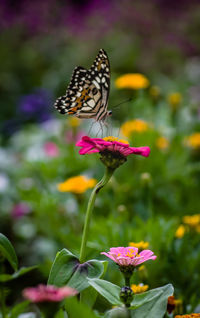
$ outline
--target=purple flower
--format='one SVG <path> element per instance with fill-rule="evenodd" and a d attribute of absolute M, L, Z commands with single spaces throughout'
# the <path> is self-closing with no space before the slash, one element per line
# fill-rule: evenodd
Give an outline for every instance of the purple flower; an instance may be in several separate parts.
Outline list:
<path fill-rule="evenodd" d="M 36 119 L 40 122 L 48 120 L 50 118 L 51 104 L 51 99 L 50 94 L 47 90 L 43 89 L 37 89 L 34 93 L 23 96 L 20 101 L 19 105 L 19 109 L 20 113 L 26 117 L 28 119 L 33 120 L 31 119 Z"/>
<path fill-rule="evenodd" d="M 11 214 L 14 219 L 18 219 L 29 213 L 30 213 L 30 208 L 26 203 L 20 202 L 22 203 L 19 203 L 15 205 L 14 206 L 12 209 Z"/>

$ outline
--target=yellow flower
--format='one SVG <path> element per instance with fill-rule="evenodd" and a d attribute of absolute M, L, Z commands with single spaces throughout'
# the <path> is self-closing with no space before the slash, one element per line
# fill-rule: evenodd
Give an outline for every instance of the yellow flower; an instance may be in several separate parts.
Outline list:
<path fill-rule="evenodd" d="M 79 121 L 81 120 L 76 117 L 69 117 L 69 120 L 68 118 L 70 126 L 74 128 L 78 127 L 79 126 L 80 126 L 81 121 Z"/>
<path fill-rule="evenodd" d="M 197 233 L 200 233 L 200 223 L 198 226 L 197 225 L 195 229 Z"/>
<path fill-rule="evenodd" d="M 125 74 L 117 78 L 115 82 L 116 87 L 120 89 L 123 88 L 134 89 L 136 90 L 145 88 L 149 86 L 149 81 L 143 74 L 137 73 L 127 73 L 129 74 Z"/>
<path fill-rule="evenodd" d="M 140 250 L 147 249 L 149 246 L 149 242 L 147 242 L 141 241 L 137 243 L 131 242 L 130 241 L 129 246 L 138 248 Z"/>
<path fill-rule="evenodd" d="M 97 182 L 96 179 L 88 179 L 87 177 L 83 176 L 76 176 L 68 179 L 64 182 L 57 185 L 58 190 L 61 192 L 70 192 L 78 194 L 84 193 L 87 189 L 92 188 L 94 187 Z"/>
<path fill-rule="evenodd" d="M 122 134 L 127 137 L 131 137 L 129 136 L 134 132 L 141 133 L 147 131 L 149 128 L 149 124 L 143 120 L 139 119 L 134 119 L 136 120 L 131 120 L 124 123 L 121 127 Z"/>
<path fill-rule="evenodd" d="M 167 97 L 168 102 L 172 108 L 172 109 L 176 110 L 182 101 L 182 96 L 179 92 L 176 92 L 169 94 Z"/>
<path fill-rule="evenodd" d="M 133 284 L 132 283 L 131 288 L 134 294 L 137 294 L 145 292 L 147 289 L 148 291 L 149 286 L 147 285 L 142 284 L 136 285 L 137 284 Z"/>
<path fill-rule="evenodd" d="M 193 314 L 180 315 L 176 315 L 175 318 L 200 318 L 200 313 L 191 313 Z"/>
<path fill-rule="evenodd" d="M 160 95 L 160 88 L 157 86 L 151 86 L 149 90 L 149 94 L 155 99 L 157 99 Z"/>
<path fill-rule="evenodd" d="M 169 146 L 169 140 L 165 137 L 161 136 L 163 137 L 159 137 L 156 141 L 156 144 L 157 148 L 162 149 L 160 150 L 164 150 L 168 148 Z"/>
<path fill-rule="evenodd" d="M 183 223 L 186 224 L 191 227 L 198 227 L 196 226 L 200 225 L 200 214 L 196 214 L 194 215 L 188 216 L 184 216 L 183 219 Z"/>
<path fill-rule="evenodd" d="M 176 238 L 182 238 L 184 235 L 186 231 L 186 227 L 185 226 L 181 224 L 177 229 L 175 235 Z"/>
<path fill-rule="evenodd" d="M 190 147 L 191 148 L 195 149 L 199 149 L 200 147 L 200 132 L 196 132 L 198 133 L 195 133 L 185 138 L 186 145 Z"/>

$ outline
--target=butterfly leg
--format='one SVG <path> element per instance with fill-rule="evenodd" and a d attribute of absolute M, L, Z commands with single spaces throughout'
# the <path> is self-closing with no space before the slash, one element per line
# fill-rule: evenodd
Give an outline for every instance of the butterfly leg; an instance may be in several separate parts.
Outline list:
<path fill-rule="evenodd" d="M 93 127 L 93 126 L 95 123 L 95 122 L 94 120 L 91 124 L 88 132 L 88 137 L 91 132 Z"/>
<path fill-rule="evenodd" d="M 98 137 L 99 133 L 102 132 L 102 126 L 100 121 L 98 122 L 99 124 L 99 128 L 96 134 L 96 137 Z"/>

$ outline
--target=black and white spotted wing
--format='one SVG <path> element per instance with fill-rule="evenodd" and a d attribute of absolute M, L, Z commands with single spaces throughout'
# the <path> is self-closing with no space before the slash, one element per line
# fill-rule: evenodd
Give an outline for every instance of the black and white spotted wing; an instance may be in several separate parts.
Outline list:
<path fill-rule="evenodd" d="M 68 87 L 65 95 L 57 99 L 54 106 L 61 114 L 65 114 L 74 115 L 79 118 L 94 118 L 98 121 L 101 120 L 105 120 L 106 117 L 111 115 L 111 111 L 107 111 L 108 98 L 109 94 L 110 84 L 110 67 L 108 57 L 106 52 L 101 48 L 94 62 L 89 70 L 87 70 L 80 66 L 75 68 L 72 77 L 71 81 Z"/>

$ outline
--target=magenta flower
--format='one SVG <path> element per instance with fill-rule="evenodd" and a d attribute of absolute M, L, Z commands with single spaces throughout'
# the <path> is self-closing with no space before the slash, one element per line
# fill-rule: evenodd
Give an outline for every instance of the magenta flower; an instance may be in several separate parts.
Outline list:
<path fill-rule="evenodd" d="M 64 299 L 65 298 L 76 295 L 79 292 L 74 289 L 70 287 L 64 286 L 66 287 L 61 287 L 59 288 L 52 285 L 39 285 L 36 287 L 27 288 L 23 290 L 23 297 L 33 302 L 46 302 L 44 301 L 51 302 L 58 302 Z"/>
<path fill-rule="evenodd" d="M 14 219 L 18 219 L 30 213 L 31 211 L 30 207 L 25 203 L 21 202 L 22 203 L 19 203 L 13 206 L 12 211 L 11 209 L 11 214 Z"/>
<path fill-rule="evenodd" d="M 101 155 L 101 159 L 104 164 L 108 167 L 115 169 L 126 161 L 126 157 L 132 154 L 137 154 L 143 156 L 148 157 L 150 153 L 150 147 L 130 147 L 128 142 L 111 136 L 103 138 L 91 138 L 87 136 L 83 136 L 81 140 L 75 145 L 81 148 L 79 154 L 83 155 L 88 154 L 99 152 Z"/>
<path fill-rule="evenodd" d="M 143 156 L 148 157 L 150 153 L 150 148 L 148 147 L 130 147 L 127 141 L 121 140 L 118 141 L 117 138 L 111 137 L 107 137 L 102 139 L 100 138 L 91 138 L 87 136 L 83 136 L 81 141 L 80 141 L 75 145 L 83 148 L 78 152 L 82 155 L 98 152 L 100 153 L 106 150 L 113 152 L 118 152 L 122 155 L 126 157 L 131 154 L 138 154 Z"/>
<path fill-rule="evenodd" d="M 57 145 L 53 142 L 48 142 L 44 144 L 44 150 L 45 154 L 49 157 L 57 157 L 59 154 L 59 149 Z"/>
<path fill-rule="evenodd" d="M 138 254 L 138 248 L 134 247 L 118 247 L 116 248 L 111 248 L 109 252 L 107 253 L 103 252 L 100 254 L 103 254 L 110 258 L 111 259 L 120 266 L 124 267 L 128 266 L 132 266 L 135 267 L 151 259 L 154 260 L 155 260 L 157 256 L 155 256 L 153 252 L 150 250 L 144 250 Z"/>

